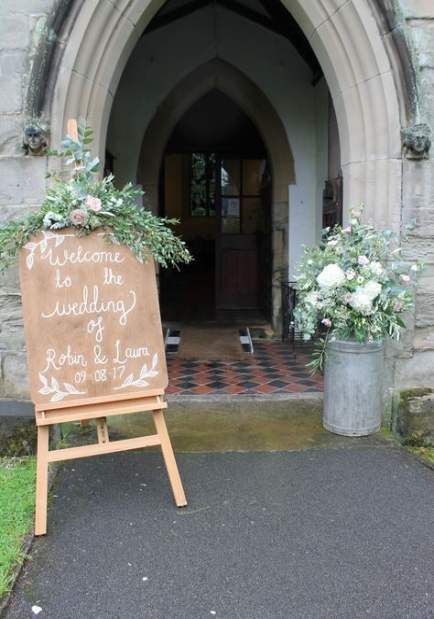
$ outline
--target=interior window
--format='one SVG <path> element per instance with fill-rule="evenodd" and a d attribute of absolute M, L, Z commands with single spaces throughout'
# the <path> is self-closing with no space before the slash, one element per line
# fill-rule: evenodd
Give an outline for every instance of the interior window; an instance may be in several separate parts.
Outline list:
<path fill-rule="evenodd" d="M 215 216 L 216 186 L 216 157 L 214 153 L 191 153 L 190 180 L 190 212 L 192 216 L 198 217 Z"/>

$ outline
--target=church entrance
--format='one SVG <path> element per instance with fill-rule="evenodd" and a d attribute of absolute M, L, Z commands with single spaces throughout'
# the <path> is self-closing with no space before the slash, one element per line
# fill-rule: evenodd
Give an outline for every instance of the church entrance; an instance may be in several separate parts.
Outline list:
<path fill-rule="evenodd" d="M 243 111 L 226 95 L 217 90 L 212 90 L 192 105 L 178 122 L 168 142 L 162 164 L 159 200 L 161 215 L 179 220 L 178 229 L 194 257 L 194 262 L 178 271 L 168 270 L 161 274 L 160 284 L 162 316 L 165 321 L 210 321 L 227 322 L 266 321 L 270 319 L 271 297 L 271 171 L 265 146 L 256 127 Z"/>

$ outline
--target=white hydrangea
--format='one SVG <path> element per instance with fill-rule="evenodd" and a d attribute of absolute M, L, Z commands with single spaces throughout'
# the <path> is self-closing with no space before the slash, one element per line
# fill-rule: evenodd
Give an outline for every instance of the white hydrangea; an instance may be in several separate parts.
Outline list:
<path fill-rule="evenodd" d="M 371 298 L 363 292 L 361 288 L 357 288 L 355 292 L 350 295 L 349 300 L 349 305 L 354 309 L 364 315 L 368 315 L 372 313 L 373 307 Z"/>
<path fill-rule="evenodd" d="M 318 283 L 321 288 L 335 288 L 341 286 L 345 281 L 345 274 L 343 270 L 336 264 L 330 264 L 325 266 L 321 272 L 316 278 Z"/>
<path fill-rule="evenodd" d="M 380 262 L 376 261 L 372 261 L 374 262 L 371 262 L 369 267 L 371 272 L 374 276 L 378 277 L 382 274 L 384 270 L 383 267 Z"/>
<path fill-rule="evenodd" d="M 382 287 L 379 283 L 372 280 L 370 280 L 360 289 L 362 293 L 372 300 L 374 300 L 381 292 Z"/>

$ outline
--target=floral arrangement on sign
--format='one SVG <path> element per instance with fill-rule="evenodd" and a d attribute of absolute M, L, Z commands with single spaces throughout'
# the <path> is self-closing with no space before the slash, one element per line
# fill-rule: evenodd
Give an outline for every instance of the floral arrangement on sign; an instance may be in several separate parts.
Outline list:
<path fill-rule="evenodd" d="M 401 257 L 401 250 L 397 245 L 397 236 L 390 230 L 378 231 L 371 225 L 361 221 L 362 209 L 352 211 L 348 227 L 337 226 L 332 229 L 325 229 L 323 241 L 319 247 L 306 247 L 303 258 L 298 267 L 297 280 L 297 304 L 294 312 L 296 327 L 302 331 L 305 340 L 309 340 L 319 330 L 324 334 L 309 366 L 315 371 L 324 369 L 327 342 L 331 339 L 367 342 L 382 339 L 387 336 L 398 340 L 405 325 L 401 315 L 413 307 L 413 289 L 417 274 L 422 268 L 421 264 L 408 264 Z"/>
<path fill-rule="evenodd" d="M 67 135 L 62 143 L 63 150 L 48 152 L 52 155 L 63 157 L 67 165 L 73 168 L 70 180 L 66 181 L 54 176 L 54 183 L 47 191 L 46 196 L 39 211 L 28 214 L 21 219 L 10 221 L 0 227 L 0 269 L 11 264 L 19 250 L 28 242 L 31 237 L 41 230 L 54 231 L 69 227 L 74 228 L 78 235 L 85 235 L 99 228 L 105 229 L 108 241 L 128 246 L 136 255 L 139 260 L 145 261 L 149 253 L 162 267 L 190 262 L 192 258 L 184 242 L 174 235 L 170 227 L 179 221 L 157 217 L 150 211 L 138 205 L 138 200 L 144 194 L 140 188 L 129 183 L 121 189 L 115 188 L 113 174 L 101 179 L 98 174 L 100 163 L 98 158 L 93 158 L 87 146 L 92 143 L 92 131 L 82 123 L 78 126 L 77 140 Z"/>

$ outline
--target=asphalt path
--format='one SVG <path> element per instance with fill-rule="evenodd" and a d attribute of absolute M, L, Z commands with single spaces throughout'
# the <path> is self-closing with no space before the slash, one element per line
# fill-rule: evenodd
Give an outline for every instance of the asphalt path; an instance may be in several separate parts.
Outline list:
<path fill-rule="evenodd" d="M 33 617 L 32 605 L 41 608 L 38 618 L 225 618 L 371 617 L 416 619 L 434 617 L 434 473 L 404 451 L 387 445 L 371 447 L 362 443 L 357 447 L 266 453 L 181 454 L 177 457 L 190 505 L 178 510 L 173 504 L 159 453 L 126 453 L 65 463 L 54 486 L 49 515 L 49 535 L 36 541 L 5 616 L 9 619 Z"/>

